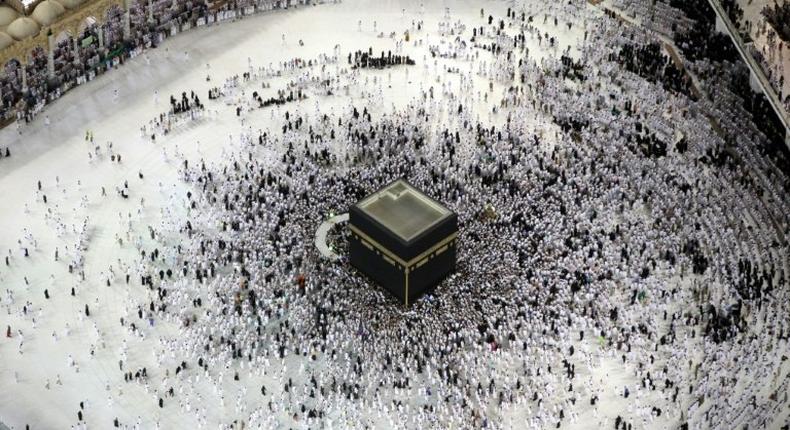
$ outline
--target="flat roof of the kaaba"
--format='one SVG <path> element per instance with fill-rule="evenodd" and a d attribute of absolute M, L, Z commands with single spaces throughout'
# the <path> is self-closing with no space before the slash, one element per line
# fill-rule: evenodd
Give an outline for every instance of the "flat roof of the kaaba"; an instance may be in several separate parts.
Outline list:
<path fill-rule="evenodd" d="M 357 205 L 359 209 L 405 241 L 409 241 L 427 230 L 451 214 L 452 212 L 427 196 L 400 178 L 364 199 Z"/>

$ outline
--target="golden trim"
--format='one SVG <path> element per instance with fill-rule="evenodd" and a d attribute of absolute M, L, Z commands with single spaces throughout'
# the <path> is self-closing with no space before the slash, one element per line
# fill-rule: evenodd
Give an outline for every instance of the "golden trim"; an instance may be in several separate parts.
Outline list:
<path fill-rule="evenodd" d="M 410 267 L 415 263 L 421 260 L 440 248 L 448 244 L 458 236 L 458 231 L 454 232 L 431 247 L 417 256 L 408 261 L 403 260 L 376 241 L 360 230 L 356 226 L 349 224 L 349 227 L 353 233 L 359 235 L 362 239 L 367 241 L 380 251 L 385 255 L 399 263 L 402 266 L 406 268 Z"/>
<path fill-rule="evenodd" d="M 458 235 L 457 231 L 448 236 L 422 253 L 407 262 L 403 260 L 353 225 L 349 224 L 350 230 L 359 238 L 363 245 L 367 246 L 372 245 L 375 249 L 379 251 L 384 259 L 397 267 L 396 262 L 403 268 L 405 283 L 404 288 L 405 292 L 404 299 L 404 303 L 407 307 L 409 303 L 409 284 L 410 268 L 417 262 L 419 262 L 415 268 L 419 267 L 428 262 L 430 258 L 430 254 L 441 248 L 442 250 L 437 252 L 437 254 L 443 252 L 451 246 Z"/>
<path fill-rule="evenodd" d="M 401 265 L 406 266 L 406 262 L 398 257 L 398 256 L 392 253 L 376 241 L 371 238 L 356 227 L 349 224 L 349 227 L 353 233 L 357 234 L 361 238 L 367 241 L 384 254 L 401 264 Z"/>
<path fill-rule="evenodd" d="M 439 248 L 448 244 L 452 241 L 459 235 L 457 231 L 443 239 L 427 250 L 415 257 L 409 261 L 409 266 L 419 261 L 428 256 Z"/>

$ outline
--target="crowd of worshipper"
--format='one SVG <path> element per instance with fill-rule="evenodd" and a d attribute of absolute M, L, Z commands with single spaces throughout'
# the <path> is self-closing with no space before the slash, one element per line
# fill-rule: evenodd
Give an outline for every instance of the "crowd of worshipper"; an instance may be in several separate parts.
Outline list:
<path fill-rule="evenodd" d="M 786 111 L 790 112 L 790 91 L 785 91 L 785 86 L 790 77 L 790 71 L 786 70 L 784 59 L 790 46 L 790 3 L 786 2 L 781 3 L 776 2 L 773 7 L 765 6 L 761 13 L 765 20 L 758 25 L 757 33 L 766 32 L 767 44 L 762 50 L 757 50 L 753 44 L 751 47 L 753 55 L 760 61 L 767 76 L 783 104 Z"/>
<path fill-rule="evenodd" d="M 208 96 L 209 100 L 216 100 L 221 98 L 227 94 L 232 94 L 239 85 L 239 75 L 235 75 L 225 79 L 225 81 L 221 87 L 213 87 L 208 90 Z M 249 74 L 245 72 L 242 76 L 242 82 L 247 82 L 251 79 Z M 269 88 L 269 84 L 264 82 L 261 87 L 262 89 Z"/>
<path fill-rule="evenodd" d="M 695 0 L 687 2 L 680 0 L 671 0 L 670 4 L 687 13 L 689 17 L 693 17 L 698 26 L 681 30 L 676 26 L 669 34 L 684 51 L 686 58 L 697 61 L 706 57 L 718 62 L 727 61 L 738 63 L 738 52 L 725 33 L 714 31 L 716 18 L 715 13 L 706 3 Z M 779 36 L 779 40 L 774 40 L 769 37 L 767 52 L 756 48 L 753 43 L 748 43 L 746 47 L 761 65 L 770 83 L 786 111 L 790 111 L 790 94 L 784 91 L 785 76 L 787 72 L 783 70 L 780 52 L 787 42 Z M 731 21 L 735 25 L 744 41 L 749 41 L 753 39 L 754 22 L 743 19 L 743 12 L 738 2 L 728 1 L 722 3 Z M 758 22 L 756 26 L 758 35 L 765 30 L 764 23 L 769 23 L 773 28 L 772 32 L 779 33 L 782 25 L 769 18 L 779 16 L 769 11 L 779 14 L 786 8 L 781 6 L 777 3 L 773 9 L 765 7 L 761 15 L 765 17 L 766 22 Z M 758 116 L 771 115 L 767 113 Z"/>
<path fill-rule="evenodd" d="M 769 23 L 777 32 L 779 36 L 784 43 L 790 43 L 790 3 L 785 1 L 783 2 L 777 2 L 773 4 L 773 7 L 767 5 L 761 12 L 762 14 Z"/>
<path fill-rule="evenodd" d="M 790 111 L 790 95 L 784 91 L 785 78 L 788 72 L 784 70 L 784 65 L 782 52 L 790 39 L 790 5 L 786 2 L 774 2 L 764 6 L 758 18 L 757 26 L 752 20 L 744 19 L 744 12 L 736 0 L 723 0 L 721 4 L 744 41 L 752 42 L 745 45 L 751 54 L 761 66 L 770 84 L 778 96 L 779 100 L 786 110 Z M 754 45 L 753 36 L 755 26 L 757 37 L 761 37 L 761 33 L 768 31 L 767 42 L 760 50 Z M 770 30 L 765 26 L 770 26 Z"/>
<path fill-rule="evenodd" d="M 386 53 L 383 50 L 378 57 L 373 54 L 373 49 L 372 47 L 365 51 L 359 50 L 348 54 L 348 63 L 353 69 L 362 68 L 369 68 L 382 69 L 402 65 L 413 65 L 416 63 L 410 57 L 397 54 L 393 55 L 391 50 Z"/>
<path fill-rule="evenodd" d="M 203 334 L 210 327 L 224 327 L 215 338 L 212 334 L 200 344 L 182 345 L 193 361 L 206 363 L 205 356 L 248 361 L 251 368 L 266 368 L 266 360 L 297 355 L 312 363 L 322 356 L 345 359 L 351 368 L 306 371 L 295 381 L 305 389 L 294 390 L 294 378 L 282 379 L 282 395 L 298 401 L 268 403 L 261 415 L 252 414 L 251 423 L 263 422 L 262 414 L 286 412 L 309 423 L 326 415 L 321 407 L 341 401 L 356 402 L 367 397 L 372 405 L 403 412 L 405 422 L 423 423 L 420 413 L 439 415 L 444 423 L 466 410 L 464 418 L 479 426 L 488 425 L 487 404 L 502 406 L 532 388 L 532 401 L 539 410 L 545 395 L 533 379 L 541 377 L 542 366 L 523 368 L 525 378 L 489 374 L 463 356 L 469 344 L 491 351 L 535 351 L 544 341 L 541 336 L 567 338 L 579 323 L 610 346 L 622 350 L 624 364 L 639 338 L 652 339 L 649 361 L 639 361 L 643 390 L 659 390 L 655 378 L 665 380 L 660 389 L 679 402 L 682 384 L 692 395 L 695 385 L 654 358 L 662 348 L 672 350 L 678 336 L 697 338 L 713 349 L 743 332 L 747 322 L 745 301 L 762 306 L 756 295 L 743 296 L 736 305 L 707 303 L 708 287 L 694 279 L 691 292 L 653 282 L 655 273 L 678 267 L 681 276 L 734 276 L 726 266 L 715 268 L 707 254 L 715 249 L 698 227 L 675 220 L 658 227 L 664 236 L 636 244 L 628 238 L 649 236 L 634 208 L 644 204 L 695 207 L 689 185 L 677 187 L 688 201 L 683 203 L 666 183 L 690 181 L 703 188 L 707 178 L 694 172 L 695 159 L 687 158 L 682 177 L 673 165 L 652 163 L 669 155 L 626 151 L 614 159 L 605 152 L 617 131 L 591 128 L 589 120 L 574 128 L 589 135 L 585 145 L 540 154 L 530 151 L 542 140 L 524 141 L 510 124 L 503 130 L 469 122 L 453 132 L 446 129 L 439 136 L 440 152 L 423 152 L 431 110 L 430 105 L 379 120 L 365 108 L 349 107 L 347 115 L 312 123 L 306 131 L 301 117 L 283 114 L 284 173 L 275 173 L 253 157 L 254 146 L 246 149 L 228 164 L 213 169 L 202 163 L 183 172 L 204 193 L 188 196 L 186 204 L 193 208 L 209 206 L 204 219 L 189 219 L 187 226 L 198 254 L 182 257 L 185 276 L 212 286 L 213 296 L 206 300 L 217 313 L 201 313 L 203 299 L 173 287 L 189 280 L 160 283 L 160 301 L 149 308 L 177 310 L 187 328 Z M 321 215 L 349 205 L 392 179 L 403 176 L 459 212 L 463 235 L 459 273 L 414 307 L 414 316 L 392 306 L 392 301 L 349 268 L 315 265 L 316 252 L 295 245 L 308 242 Z M 633 320 L 626 306 L 651 306 L 645 303 L 685 295 L 698 297 L 688 310 L 663 311 L 668 321 L 685 327 L 658 334 L 654 322 Z M 344 176 L 327 175 L 312 161 L 313 145 L 336 132 L 347 145 Z M 569 395 L 559 398 L 559 410 L 548 415 L 559 426 L 579 399 L 574 388 L 573 345 L 554 359 L 565 363 Z M 635 275 L 646 284 L 626 291 L 629 299 L 618 305 L 602 297 L 607 282 Z M 425 384 L 416 388 L 438 394 L 411 413 L 393 392 L 412 388 L 418 380 Z M 559 257 L 574 261 L 574 256 L 604 260 L 606 264 L 583 263 L 572 273 L 551 270 Z M 568 235 L 559 249 L 542 256 L 541 243 L 562 232 Z M 670 410 L 682 417 L 676 408 L 645 405 L 644 422 Z M 752 283 L 762 283 L 769 277 L 785 285 L 773 262 Z M 607 232 L 608 221 L 618 212 L 630 213 L 631 221 Z M 491 205 L 506 220 L 487 220 L 479 215 L 481 205 Z M 636 132 L 643 132 L 640 121 L 656 121 L 661 117 L 644 113 L 634 120 Z M 583 224 L 571 225 L 568 213 L 586 212 Z M 645 175 L 646 166 L 668 170 L 665 175 Z M 719 424 L 722 412 L 716 408 L 705 420 Z M 629 419 L 617 416 L 614 426 L 629 428 Z M 544 326 L 547 333 L 535 335 L 525 327 Z M 587 172 L 592 176 L 575 183 L 574 172 Z M 579 200 L 617 202 L 614 208 Z M 509 255 L 517 256 L 517 267 L 503 263 Z M 527 353 L 513 361 L 537 363 Z M 183 229 L 184 220 L 172 219 L 173 228 Z M 608 258 L 606 248 L 613 246 L 621 251 Z M 540 418 L 532 424 L 541 428 L 550 423 Z M 639 387 L 623 388 L 624 399 Z M 156 266 L 163 281 L 164 258 Z M 219 235 L 207 227 L 221 222 Z M 568 184 L 578 191 L 562 195 Z M 637 117 L 626 106 L 622 115 Z M 461 159 L 456 151 L 473 151 Z M 576 293 L 588 297 L 575 304 Z M 315 318 L 288 318 L 291 313 Z M 567 101 L 561 98 L 554 105 L 563 107 Z M 785 327 L 778 338 L 786 343 Z M 529 289 L 535 283 L 549 288 Z M 446 315 L 465 315 L 461 321 Z M 676 102 L 664 94 L 664 103 Z M 305 145 L 293 145 L 303 136 Z M 541 184 L 528 189 L 522 183 Z M 233 380 L 245 379 L 234 371 Z M 263 395 L 273 389 L 262 385 Z M 597 186 L 578 189 L 581 183 Z M 262 356 L 251 353 L 264 347 Z M 504 280 L 489 278 L 495 272 Z M 625 319 L 636 325 L 619 325 Z M 461 401 L 457 411 L 450 404 Z M 616 183 L 617 194 L 608 192 Z"/>
<path fill-rule="evenodd" d="M 200 101 L 199 97 L 192 90 L 187 98 L 187 92 L 182 92 L 181 96 L 181 100 L 177 100 L 172 94 L 170 97 L 170 109 L 166 112 L 162 112 L 152 119 L 146 124 L 140 127 L 141 136 L 150 136 L 151 141 L 156 141 L 156 137 L 157 133 L 166 136 L 176 129 L 187 124 L 194 123 L 203 118 L 205 111 L 205 107 Z"/>
<path fill-rule="evenodd" d="M 718 2 L 726 13 L 731 22 L 737 26 L 735 27 L 740 27 L 744 17 L 744 10 L 740 5 L 737 0 L 718 0 Z"/>
<path fill-rule="evenodd" d="M 764 276 L 743 275 L 751 264 L 739 260 L 740 276 L 707 255 L 717 248 L 704 237 L 701 218 L 685 226 L 679 219 L 659 228 L 666 237 L 633 244 L 627 237 L 651 236 L 639 230 L 638 217 L 609 231 L 604 227 L 612 217 L 602 205 L 580 203 L 579 198 L 612 202 L 611 185 L 618 184 L 614 213 L 634 211 L 634 205 L 666 203 L 674 212 L 684 205 L 668 185 L 676 183 L 683 196 L 711 180 L 693 171 L 698 159 L 705 158 L 700 147 L 689 156 L 682 175 L 671 165 L 649 161 L 669 157 L 665 144 L 661 152 L 628 151 L 613 159 L 605 151 L 618 131 L 590 128 L 591 121 L 577 122 L 576 131 L 587 135 L 585 145 L 538 155 L 509 127 L 504 130 L 473 123 L 439 135 L 440 152 L 423 153 L 430 109 L 413 110 L 378 120 L 368 110 L 350 106 L 348 116 L 314 123 L 305 131 L 301 118 L 284 114 L 283 132 L 288 144 L 283 153 L 284 173 L 277 174 L 242 153 L 232 163 L 213 170 L 202 164 L 184 172 L 191 182 L 209 193 L 188 198 L 190 207 L 220 207 L 222 216 L 209 209 L 203 222 L 188 220 L 201 255 L 184 261 L 198 283 L 210 282 L 217 297 L 209 299 L 221 311 L 196 318 L 192 311 L 184 324 L 199 332 L 221 324 L 233 313 L 237 323 L 226 324 L 220 339 L 188 347 L 193 359 L 204 361 L 203 354 L 257 362 L 249 350 L 256 350 L 263 334 L 276 342 L 268 350 L 275 359 L 298 354 L 313 362 L 321 356 L 344 357 L 353 365 L 343 373 L 325 369 L 302 375 L 304 389 L 293 416 L 302 419 L 323 416 L 321 396 L 337 397 L 352 402 L 370 396 L 392 410 L 402 410 L 403 400 L 379 392 L 408 389 L 421 380 L 438 394 L 436 402 L 423 403 L 422 410 L 452 421 L 453 412 L 468 411 L 464 419 L 480 425 L 488 423 L 486 400 L 502 406 L 514 394 L 533 386 L 533 401 L 538 409 L 545 399 L 536 382 L 477 372 L 472 362 L 463 362 L 464 345 L 477 344 L 491 351 L 519 350 L 517 338 L 524 338 L 522 351 L 530 351 L 533 339 L 521 325 L 543 325 L 560 340 L 577 324 L 599 328 L 604 343 L 622 350 L 624 364 L 638 338 L 651 339 L 657 356 L 661 348 L 672 349 L 680 335 L 674 327 L 660 335 L 652 322 L 634 320 L 625 308 L 685 294 L 678 288 L 652 283 L 655 271 L 677 268 L 688 276 L 737 278 L 751 285 L 786 281 L 777 271 L 778 258 L 762 268 Z M 309 265 L 318 255 L 295 244 L 308 241 L 321 214 L 346 207 L 390 180 L 403 176 L 460 212 L 463 235 L 459 273 L 416 306 L 414 317 L 405 317 L 382 292 L 348 268 Z M 710 289 L 697 279 L 686 293 L 704 306 L 664 313 L 673 325 L 685 325 L 686 336 L 718 349 L 746 329 L 748 308 L 763 306 L 764 296 L 744 295 L 733 305 L 706 301 Z M 316 135 L 327 136 L 336 133 L 348 143 L 344 176 L 321 174 L 323 167 L 311 163 Z M 678 403 L 682 384 L 690 393 L 710 389 L 698 387 L 664 365 L 647 369 L 659 361 L 652 357 L 640 363 L 643 389 L 657 390 L 656 377 L 666 381 L 660 387 Z M 605 302 L 603 284 L 631 272 L 646 285 L 628 290 L 626 304 L 608 305 L 582 300 L 575 312 L 568 308 L 576 293 Z M 660 117 L 643 104 L 638 115 L 628 106 L 575 113 L 586 116 L 619 111 L 633 118 L 635 144 L 643 135 L 657 138 L 642 122 L 665 129 Z M 564 283 L 565 270 L 554 273 L 541 263 L 549 257 L 574 259 L 568 255 L 588 255 L 608 262 L 597 267 L 620 267 L 618 276 L 610 269 L 599 272 L 587 261 L 572 274 L 573 282 Z M 573 172 L 590 172 L 584 183 L 600 183 L 574 199 L 551 189 L 574 183 Z M 568 232 L 562 253 L 541 255 L 540 244 L 560 232 Z M 578 400 L 573 387 L 551 416 L 559 425 Z M 166 295 L 168 309 L 195 309 L 195 297 Z M 500 214 L 513 214 L 509 220 L 484 220 L 475 209 L 487 203 Z M 682 417 L 677 408 L 649 405 L 643 421 L 670 410 Z M 588 213 L 582 226 L 568 224 L 567 214 L 580 211 Z M 707 423 L 720 423 L 727 411 L 716 408 L 706 414 Z M 206 266 L 221 273 L 233 267 L 233 277 L 206 277 Z M 347 340 L 349 328 L 366 346 L 356 350 Z M 459 162 L 463 142 L 481 145 Z M 510 253 L 519 257 L 515 270 L 501 263 Z M 206 226 L 215 224 L 221 218 L 221 231 L 231 233 L 214 236 Z M 667 169 L 666 176 L 645 175 L 645 167 Z M 293 378 L 282 386 L 283 396 L 294 396 Z M 541 377 L 541 368 L 524 367 L 524 376 Z M 574 353 L 572 347 L 555 358 L 568 364 Z M 277 403 L 268 405 L 269 412 L 295 409 Z M 473 316 L 470 321 L 447 320 L 447 314 Z M 271 315 L 316 315 L 306 321 Z M 614 426 L 628 428 L 629 419 L 617 417 Z M 770 411 L 754 407 L 759 418 L 770 418 Z M 620 249 L 613 259 L 606 257 L 609 245 Z M 575 371 L 569 370 L 565 377 L 572 388 Z M 291 143 L 307 133 L 304 147 Z M 462 402 L 459 411 L 449 406 L 454 398 Z M 508 280 L 501 282 L 487 277 L 493 272 Z M 535 282 L 549 288 L 533 290 L 526 287 Z M 787 342 L 786 328 L 781 328 L 778 340 Z M 555 93 L 557 107 L 569 104 Z M 472 392 L 481 397 L 477 405 L 469 399 Z M 297 279 L 306 279 L 306 288 L 297 288 Z M 214 269 L 214 261 L 224 262 L 227 268 Z M 490 317 L 490 309 L 501 309 L 499 317 Z M 273 318 L 281 326 L 268 333 Z M 624 399 L 637 387 L 623 388 Z M 663 92 L 664 103 L 678 103 Z M 527 190 L 520 183 L 542 184 Z M 461 366 L 440 365 L 460 359 Z M 268 298 L 272 309 L 259 309 Z M 546 224 L 545 219 L 562 220 L 556 225 Z M 534 427 L 546 426 L 550 422 L 538 420 Z M 404 420 L 414 419 L 414 413 L 404 413 Z M 629 82 L 644 89 L 645 81 Z M 408 339 L 393 351 L 398 339 Z M 626 318 L 635 326 L 619 325 Z M 429 369 L 439 376 L 432 382 Z M 700 368 L 716 366 L 704 361 Z M 563 315 L 571 322 L 561 326 Z M 340 292 L 331 285 L 345 286 Z"/>
<path fill-rule="evenodd" d="M 523 1 L 498 19 L 481 11 L 479 21 L 467 23 L 478 34 L 508 36 L 517 43 L 550 39 L 552 48 L 573 25 L 585 27 L 581 58 L 567 52 L 541 59 L 484 42 L 474 54 L 459 42 L 446 57 L 471 63 L 458 74 L 440 75 L 403 108 L 384 114 L 376 108 L 381 101 L 357 97 L 338 110 L 276 104 L 276 121 L 265 132 L 242 128 L 241 145 L 217 162 L 178 156 L 179 174 L 191 191 L 170 195 L 158 223 L 137 226 L 130 215 L 118 214 L 138 257 L 101 271 L 101 283 L 116 288 L 144 287 L 147 295 L 131 299 L 118 323 L 125 330 L 115 382 L 107 388 L 110 407 L 136 385 L 155 408 L 192 416 L 200 427 L 208 425 L 208 408 L 234 403 L 221 428 L 275 428 L 282 424 L 311 428 L 562 428 L 591 410 L 590 427 L 630 430 L 667 422 L 685 429 L 747 425 L 788 428 L 790 380 L 784 354 L 790 341 L 787 237 L 790 233 L 787 159 L 759 118 L 768 113 L 742 84 L 741 71 L 726 72 L 717 59 L 725 49 L 696 33 L 684 41 L 701 49 L 691 68 L 700 76 L 702 98 L 692 95 L 690 79 L 674 66 L 651 34 L 580 3 Z M 457 272 L 407 309 L 342 260 L 327 262 L 313 246 L 315 230 L 327 214 L 341 212 L 381 186 L 402 177 L 458 213 L 460 229 Z M 153 335 L 160 320 L 179 325 L 179 336 L 159 339 L 152 364 L 128 357 L 127 350 L 140 339 Z M 348 56 L 352 69 L 393 65 L 391 57 L 366 51 Z M 610 420 L 601 399 L 614 394 L 626 407 Z M 613 386 L 608 377 L 619 366 L 636 382 Z M 62 254 L 83 265 L 86 245 L 77 243 Z M 87 296 L 73 292 L 82 318 L 92 319 Z M 48 202 L 39 185 L 37 200 L 58 221 L 60 209 Z M 277 166 L 257 156 L 264 150 L 277 150 Z M 20 249 L 38 248 L 27 231 L 19 241 Z M 6 333 L 24 350 L 24 337 L 9 326 Z M 141 428 L 140 418 L 135 425 L 115 417 L 113 427 Z M 686 18 L 708 25 L 707 16 L 682 11 Z M 81 402 L 75 414 L 77 428 L 86 428 Z M 503 78 L 500 65 L 508 63 L 516 73 Z M 191 106 L 185 92 L 171 105 Z M 240 114 L 250 98 L 229 105 Z M 343 234 L 332 236 L 338 249 L 345 249 Z M 594 372 L 614 360 L 605 377 Z M 356 80 L 357 84 L 375 87 L 382 82 Z M 121 198 L 135 193 L 126 181 Z M 473 76 L 484 78 L 484 84 L 473 88 Z M 295 69 L 281 64 L 279 75 Z M 213 391 L 194 388 L 206 383 Z"/>
<path fill-rule="evenodd" d="M 669 56 L 664 54 L 661 47 L 656 41 L 642 46 L 636 46 L 629 44 L 624 45 L 618 57 L 618 61 L 629 71 L 635 73 L 651 82 L 661 81 L 665 89 L 669 91 L 684 93 L 687 96 L 693 97 L 691 90 L 690 79 L 674 64 Z"/>
<path fill-rule="evenodd" d="M 199 96 L 193 91 L 188 92 L 182 91 L 180 100 L 174 95 L 170 95 L 170 109 L 166 112 L 161 113 L 140 128 L 142 136 L 150 136 L 151 141 L 155 141 L 157 132 L 167 136 L 175 129 L 188 123 L 193 123 L 202 118 L 206 109 L 204 104 L 200 100 Z"/>
<path fill-rule="evenodd" d="M 175 98 L 175 96 L 171 95 L 170 100 L 171 109 L 171 113 L 178 114 L 189 111 L 192 109 L 205 109 L 199 98 L 194 91 L 190 91 L 189 98 L 186 92 L 182 92 L 180 101 Z"/>
<path fill-rule="evenodd" d="M 276 97 L 271 97 L 264 100 L 257 92 L 253 92 L 252 97 L 258 103 L 260 108 L 264 108 L 275 105 L 284 105 L 291 102 L 300 101 L 307 99 L 307 95 L 303 93 L 301 89 L 297 89 L 295 93 L 293 90 L 288 91 L 284 90 L 278 90 Z M 237 107 L 237 116 L 241 116 L 241 107 Z"/>
<path fill-rule="evenodd" d="M 751 118 L 754 126 L 739 127 L 742 134 L 736 138 L 752 141 L 758 150 L 766 152 L 778 166 L 786 171 L 790 168 L 790 155 L 784 141 L 785 130 L 779 118 L 764 95 L 751 89 L 749 82 L 749 70 L 741 59 L 734 45 L 727 35 L 715 31 L 716 15 L 706 0 L 679 1 L 670 3 L 681 10 L 696 23 L 689 31 L 675 34 L 674 39 L 686 59 L 692 62 L 691 69 L 707 87 L 716 88 L 715 95 L 707 101 L 717 106 L 710 112 L 722 123 L 739 123 L 738 117 L 744 114 Z"/>
<path fill-rule="evenodd" d="M 6 63 L 0 75 L 0 92 L 2 99 L 0 118 L 5 122 L 15 121 L 28 123 L 48 104 L 57 99 L 69 90 L 121 65 L 126 61 L 160 45 L 165 39 L 183 31 L 193 28 L 241 18 L 245 15 L 319 2 L 312 0 L 238 0 L 224 3 L 217 9 L 209 9 L 207 3 L 183 0 L 165 0 L 143 1 L 131 2 L 129 9 L 129 34 L 124 33 L 124 12 L 117 6 L 110 7 L 103 22 L 91 22 L 79 34 L 58 39 L 53 49 L 53 74 L 49 71 L 48 54 L 43 48 L 37 48 L 29 53 L 29 61 L 12 60 Z"/>

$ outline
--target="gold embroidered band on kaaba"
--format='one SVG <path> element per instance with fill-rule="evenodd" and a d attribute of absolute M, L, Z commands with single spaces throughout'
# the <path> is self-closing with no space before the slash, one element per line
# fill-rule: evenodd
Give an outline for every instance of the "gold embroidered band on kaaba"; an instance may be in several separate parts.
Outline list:
<path fill-rule="evenodd" d="M 412 266 L 416 264 L 415 269 L 420 267 L 428 261 L 432 253 L 436 252 L 437 255 L 447 250 L 452 241 L 458 237 L 458 231 L 454 232 L 414 258 L 406 261 L 396 255 L 353 225 L 349 224 L 351 231 L 357 235 L 361 240 L 362 244 L 372 250 L 375 249 L 382 253 L 382 257 L 393 266 L 396 262 L 402 266 L 405 274 L 405 304 L 408 305 L 409 275 Z"/>
<path fill-rule="evenodd" d="M 362 239 L 364 240 L 363 244 L 368 247 L 372 246 L 381 252 L 390 259 L 395 261 L 405 268 L 409 268 L 416 263 L 419 262 L 444 246 L 449 244 L 453 240 L 457 238 L 458 232 L 454 232 L 417 256 L 407 261 L 403 260 L 395 254 L 360 230 L 355 225 L 350 225 L 350 229 Z M 443 252 L 446 248 L 438 252 L 437 253 Z"/>

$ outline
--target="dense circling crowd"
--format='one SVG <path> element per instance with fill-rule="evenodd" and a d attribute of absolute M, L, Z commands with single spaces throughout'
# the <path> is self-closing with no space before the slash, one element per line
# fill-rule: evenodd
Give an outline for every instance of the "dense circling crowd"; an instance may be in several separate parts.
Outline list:
<path fill-rule="evenodd" d="M 781 40 L 786 43 L 790 42 L 790 3 L 785 1 L 783 2 L 776 2 L 772 7 L 766 6 L 762 12 L 766 19 L 777 32 Z"/>
<path fill-rule="evenodd" d="M 108 406 L 112 407 L 129 384 L 145 387 L 145 397 L 158 409 L 175 408 L 202 428 L 214 423 L 209 405 L 235 404 L 234 413 L 222 417 L 221 428 L 558 428 L 590 418 L 589 427 L 624 429 L 651 427 L 720 428 L 746 424 L 787 429 L 790 383 L 786 354 L 790 340 L 787 236 L 790 232 L 786 152 L 754 127 L 765 110 L 729 107 L 715 102 L 716 50 L 726 49 L 688 35 L 684 42 L 703 50 L 692 71 L 707 73 L 698 89 L 649 32 L 611 17 L 584 2 L 522 2 L 499 17 L 484 9 L 475 20 L 444 33 L 441 44 L 424 43 L 433 57 L 420 64 L 404 54 L 364 51 L 348 54 L 348 67 L 329 77 L 323 61 L 291 61 L 255 71 L 209 92 L 209 111 L 223 99 L 242 125 L 219 161 L 189 158 L 174 151 L 178 174 L 189 189 L 184 195 L 159 186 L 168 197 L 157 224 L 136 225 L 131 214 L 119 213 L 118 247 L 134 246 L 136 257 L 101 270 L 100 283 L 114 289 L 144 288 L 144 297 L 129 298 L 118 322 L 125 333 L 116 371 L 123 382 L 108 382 Z M 404 178 L 459 214 L 458 271 L 411 307 L 403 307 L 342 260 L 330 263 L 313 246 L 315 231 L 327 214 L 340 212 L 396 178 Z M 363 68 L 410 67 L 438 71 L 436 56 L 456 62 L 452 73 L 432 75 L 406 107 L 381 110 L 382 78 L 368 79 Z M 349 99 L 342 109 L 309 108 L 302 94 L 328 85 L 335 94 L 342 85 L 359 86 L 368 97 Z M 92 221 L 85 217 L 82 228 L 71 226 L 79 241 L 66 250 L 54 250 L 54 259 L 66 258 L 76 277 L 84 277 L 84 233 Z M 267 105 L 260 79 L 291 74 L 298 76 Z M 149 365 L 126 358 L 135 341 L 158 337 Z M 36 197 L 59 236 L 69 230 L 39 184 Z M 245 112 L 272 109 L 273 122 L 266 131 L 244 126 Z M 170 99 L 172 115 L 201 105 L 195 90 Z M 37 239 L 25 231 L 9 258 L 25 258 Z M 7 310 L 33 316 L 33 304 L 20 303 L 6 290 Z M 76 289 L 81 318 L 90 319 L 91 302 Z M 625 385 L 615 385 L 607 377 L 619 367 L 630 376 Z M 166 114 L 140 130 L 145 137 L 165 126 Z M 178 336 L 157 336 L 159 324 L 177 326 Z M 8 326 L 7 333 L 24 351 L 24 336 Z M 115 189 L 123 199 L 135 191 L 126 181 Z M 561 47 L 574 25 L 584 35 Z M 73 428 L 87 428 L 80 403 Z M 142 421 L 126 423 L 114 419 L 114 427 L 143 428 Z M 626 406 L 610 420 L 611 399 Z M 527 42 L 537 44 L 551 54 L 529 53 Z M 416 47 L 428 36 L 411 28 Z M 50 297 L 47 289 L 35 300 L 37 309 Z M 276 164 L 260 154 L 275 151 Z M 94 322 L 96 345 L 104 340 Z M 731 90 L 724 101 L 742 100 Z M 448 10 L 440 28 L 451 27 Z M 70 355 L 68 367 L 80 369 Z M 321 58 L 336 62 L 335 52 Z"/>

